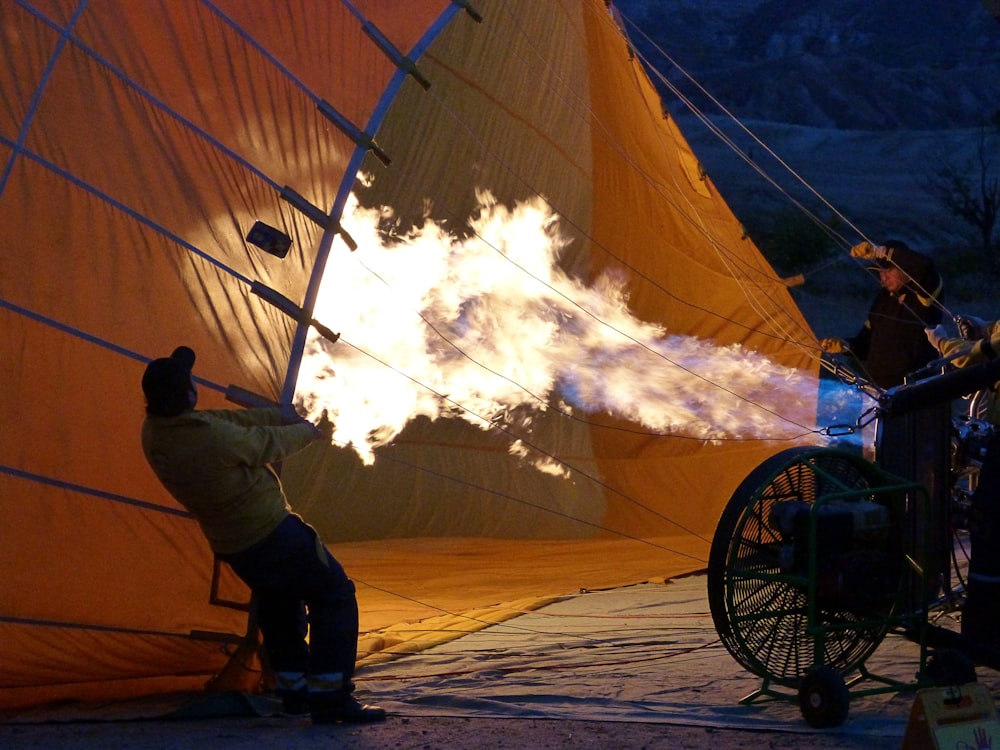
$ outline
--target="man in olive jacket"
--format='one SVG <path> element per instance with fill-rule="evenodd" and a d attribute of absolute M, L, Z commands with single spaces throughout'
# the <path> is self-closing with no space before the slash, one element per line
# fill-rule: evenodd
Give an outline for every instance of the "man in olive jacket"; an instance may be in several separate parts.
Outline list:
<path fill-rule="evenodd" d="M 142 380 L 147 415 L 142 428 L 142 445 L 147 461 L 167 491 L 195 517 L 216 556 L 228 564 L 253 592 L 265 648 L 287 711 L 300 713 L 308 708 L 314 723 L 350 722 L 359 723 L 384 720 L 385 712 L 380 708 L 361 705 L 352 695 L 358 636 L 358 607 L 353 583 L 319 538 L 315 530 L 290 510 L 279 479 L 271 466 L 325 435 L 319 428 L 298 416 L 293 407 L 238 410 L 196 410 L 198 394 L 191 375 L 196 356 L 192 349 L 181 346 L 169 356 L 149 363 Z"/>

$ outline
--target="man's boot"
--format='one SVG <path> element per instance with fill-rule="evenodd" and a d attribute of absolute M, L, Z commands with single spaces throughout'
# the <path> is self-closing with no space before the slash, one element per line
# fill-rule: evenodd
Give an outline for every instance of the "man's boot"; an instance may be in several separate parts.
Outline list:
<path fill-rule="evenodd" d="M 360 724 L 384 721 L 386 717 L 386 711 L 379 707 L 360 704 L 349 691 L 342 690 L 334 691 L 310 692 L 309 697 L 310 712 L 313 724 L 352 723 Z"/>

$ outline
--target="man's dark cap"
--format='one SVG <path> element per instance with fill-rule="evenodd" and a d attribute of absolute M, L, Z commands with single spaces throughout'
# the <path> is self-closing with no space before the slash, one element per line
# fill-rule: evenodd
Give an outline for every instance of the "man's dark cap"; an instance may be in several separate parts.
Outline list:
<path fill-rule="evenodd" d="M 886 253 L 885 257 L 872 259 L 872 270 L 898 268 L 908 277 L 915 279 L 925 271 L 926 262 L 920 255 L 915 253 L 902 241 L 890 240 L 884 243 Z"/>
<path fill-rule="evenodd" d="M 195 352 L 187 346 L 178 346 L 169 357 L 155 359 L 148 364 L 142 379 L 142 388 L 146 398 L 146 409 L 149 414 L 160 416 L 175 416 L 186 410 L 188 392 L 191 386 L 191 373 L 196 357 Z"/>

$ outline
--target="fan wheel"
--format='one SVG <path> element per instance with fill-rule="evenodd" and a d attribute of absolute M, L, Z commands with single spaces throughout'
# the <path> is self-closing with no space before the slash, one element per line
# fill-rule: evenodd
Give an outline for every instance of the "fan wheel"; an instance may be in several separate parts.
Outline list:
<path fill-rule="evenodd" d="M 814 728 L 828 728 L 841 725 L 845 720 L 849 712 L 850 695 L 843 677 L 836 670 L 823 666 L 808 669 L 801 682 L 798 692 L 798 698 L 800 710 L 807 723 Z"/>
<path fill-rule="evenodd" d="M 759 465 L 738 487 L 722 515 L 711 546 L 707 579 L 709 604 L 715 627 L 728 651 L 746 670 L 781 685 L 797 688 L 808 671 L 821 665 L 844 675 L 868 658 L 883 640 L 900 587 L 898 537 L 849 550 L 838 558 L 836 581 L 847 588 L 838 595 L 818 595 L 810 609 L 810 590 L 822 591 L 823 586 L 802 568 L 800 551 L 792 548 L 810 534 L 800 534 L 797 542 L 775 522 L 776 515 L 791 507 L 811 515 L 815 504 L 831 495 L 855 503 L 896 505 L 871 488 L 887 484 L 886 475 L 862 457 L 842 450 L 806 447 L 784 450 Z M 900 527 L 899 517 L 894 517 L 887 533 Z"/>

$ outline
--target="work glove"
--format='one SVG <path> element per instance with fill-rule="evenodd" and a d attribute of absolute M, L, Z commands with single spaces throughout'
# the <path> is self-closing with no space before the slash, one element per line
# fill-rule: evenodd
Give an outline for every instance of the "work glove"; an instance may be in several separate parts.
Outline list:
<path fill-rule="evenodd" d="M 332 442 L 332 437 L 334 429 L 334 423 L 329 418 L 328 412 L 324 408 L 319 420 L 315 425 L 321 437 L 325 438 L 328 442 Z"/>
<path fill-rule="evenodd" d="M 852 247 L 850 253 L 852 257 L 866 259 L 884 259 L 887 254 L 887 249 L 883 246 L 876 246 L 866 241 L 864 241 Z"/>
<path fill-rule="evenodd" d="M 939 324 L 933 328 L 925 328 L 925 333 L 930 343 L 936 350 L 940 351 L 940 343 L 950 337 L 943 324 Z"/>
<path fill-rule="evenodd" d="M 960 336 L 967 340 L 974 340 L 986 337 L 989 322 L 977 317 L 969 315 L 958 315 L 955 320 Z"/>
<path fill-rule="evenodd" d="M 825 338 L 820 341 L 820 345 L 823 351 L 830 354 L 843 354 L 848 348 L 846 344 L 842 339 L 836 338 Z"/>

